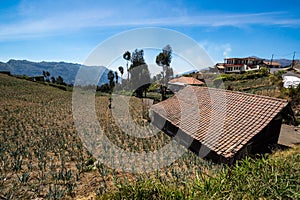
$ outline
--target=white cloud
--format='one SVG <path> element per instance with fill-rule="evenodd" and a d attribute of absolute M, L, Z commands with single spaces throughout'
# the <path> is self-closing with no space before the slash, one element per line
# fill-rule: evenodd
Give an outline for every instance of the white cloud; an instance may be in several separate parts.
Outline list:
<path fill-rule="evenodd" d="M 226 44 L 224 48 L 225 48 L 223 54 L 224 58 L 227 58 L 229 55 L 231 51 L 231 49 L 230 44 Z"/>
<path fill-rule="evenodd" d="M 121 2 L 115 7 L 116 2 L 106 3 L 91 0 L 85 1 L 43 1 L 43 4 L 39 1 L 34 1 L 25 0 L 22 1 L 16 14 L 18 20 L 2 23 L 0 26 L 0 40 L 15 39 L 53 35 L 60 34 L 66 34 L 73 31 L 83 30 L 87 28 L 127 27 L 163 26 L 191 26 L 214 27 L 230 26 L 239 27 L 243 27 L 251 25 L 259 25 L 294 26 L 299 27 L 300 23 L 300 19 L 291 17 L 285 12 L 240 13 L 231 13 L 209 12 L 203 13 L 188 12 L 184 6 L 180 5 L 173 6 L 172 10 L 166 2 L 158 4 L 151 2 L 134 2 L 131 4 Z M 133 12 L 129 11 L 134 7 L 139 7 Z"/>

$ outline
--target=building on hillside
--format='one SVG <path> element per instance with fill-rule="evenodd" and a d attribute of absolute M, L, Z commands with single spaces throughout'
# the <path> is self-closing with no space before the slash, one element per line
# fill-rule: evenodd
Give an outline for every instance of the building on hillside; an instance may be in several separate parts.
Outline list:
<path fill-rule="evenodd" d="M 290 88 L 291 87 L 296 88 L 300 83 L 300 75 L 298 75 L 292 72 L 288 72 L 284 74 L 282 74 L 283 82 L 284 84 L 282 85 L 286 88 Z"/>
<path fill-rule="evenodd" d="M 224 65 L 226 64 L 222 63 L 217 63 L 215 66 L 215 67 L 218 71 L 220 73 L 225 73 L 225 69 Z"/>
<path fill-rule="evenodd" d="M 281 66 L 281 64 L 277 62 L 273 61 L 272 62 L 270 61 L 263 61 L 262 65 L 268 68 L 280 68 Z"/>
<path fill-rule="evenodd" d="M 172 97 L 166 100 L 152 106 L 150 110 L 152 122 L 153 124 L 187 148 L 201 157 L 213 160 L 214 162 L 231 164 L 249 154 L 255 153 L 264 152 L 268 146 L 277 143 L 279 136 L 283 117 L 292 116 L 290 120 L 294 120 L 293 113 L 289 104 L 286 100 L 232 91 L 203 87 L 187 86 Z"/>
<path fill-rule="evenodd" d="M 224 61 L 224 73 L 243 73 L 249 71 L 253 71 L 258 70 L 260 69 L 260 65 L 263 61 L 264 60 L 253 57 L 249 57 L 245 58 L 225 58 Z"/>
<path fill-rule="evenodd" d="M 191 77 L 187 77 L 181 76 L 182 77 L 171 79 L 168 83 L 168 89 L 169 89 L 175 93 L 182 89 L 188 85 L 200 86 L 205 84 L 205 83 L 195 78 Z"/>

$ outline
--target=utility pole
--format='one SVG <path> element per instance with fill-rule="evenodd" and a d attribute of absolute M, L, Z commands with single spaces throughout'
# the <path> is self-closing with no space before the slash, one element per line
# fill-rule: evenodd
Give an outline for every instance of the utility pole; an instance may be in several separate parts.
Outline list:
<path fill-rule="evenodd" d="M 295 54 L 296 52 L 294 50 L 293 58 L 292 62 L 291 69 L 293 69 L 295 60 Z"/>
<path fill-rule="evenodd" d="M 273 58 L 274 54 L 273 53 L 271 59 L 270 63 L 270 67 L 272 67 Z"/>

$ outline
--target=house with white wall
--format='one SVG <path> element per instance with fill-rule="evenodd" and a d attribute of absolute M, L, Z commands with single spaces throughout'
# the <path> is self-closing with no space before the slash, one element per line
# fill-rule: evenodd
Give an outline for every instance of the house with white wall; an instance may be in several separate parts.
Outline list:
<path fill-rule="evenodd" d="M 246 58 L 225 58 L 224 61 L 224 72 L 227 73 L 243 73 L 249 71 L 253 71 L 258 70 L 260 69 L 260 65 L 263 61 L 264 60 L 253 57 L 248 57 Z"/>

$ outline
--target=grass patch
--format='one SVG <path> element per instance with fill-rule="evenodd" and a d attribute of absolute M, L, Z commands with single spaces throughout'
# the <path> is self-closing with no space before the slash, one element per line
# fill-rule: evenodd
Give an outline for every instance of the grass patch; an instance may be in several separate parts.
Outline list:
<path fill-rule="evenodd" d="M 300 145 L 294 148 L 284 151 L 280 151 L 272 155 L 267 155 L 258 159 L 247 158 L 237 163 L 232 167 L 226 167 L 214 176 L 205 176 L 199 173 L 195 179 L 183 183 L 179 186 L 171 182 L 162 182 L 159 178 L 147 179 L 145 178 L 133 183 L 126 183 L 118 186 L 116 190 L 106 193 L 98 199 L 300 199 Z"/>

